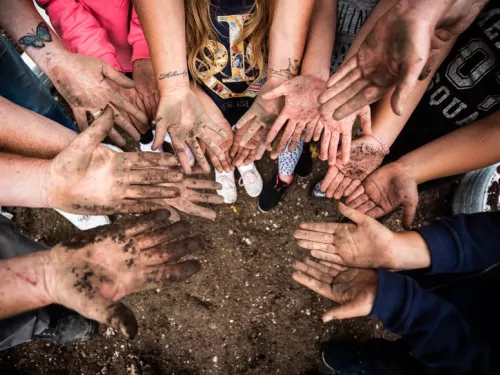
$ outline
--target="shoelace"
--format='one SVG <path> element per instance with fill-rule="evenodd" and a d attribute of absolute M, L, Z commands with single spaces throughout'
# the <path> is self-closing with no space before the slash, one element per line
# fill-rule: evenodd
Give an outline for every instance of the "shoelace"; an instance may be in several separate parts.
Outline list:
<path fill-rule="evenodd" d="M 228 176 L 224 175 L 222 176 L 220 176 L 220 183 L 222 184 L 223 188 L 223 190 L 228 189 L 233 189 L 235 188 L 235 184 L 233 179 Z"/>
<path fill-rule="evenodd" d="M 239 186 L 243 186 L 246 180 L 249 184 L 253 184 L 257 182 L 258 178 L 257 179 L 257 174 L 253 171 L 247 171 L 240 177 L 239 182 Z"/>

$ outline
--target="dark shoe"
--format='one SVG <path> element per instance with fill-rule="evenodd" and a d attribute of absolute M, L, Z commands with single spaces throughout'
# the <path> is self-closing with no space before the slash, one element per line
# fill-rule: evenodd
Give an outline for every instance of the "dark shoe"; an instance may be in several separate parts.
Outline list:
<path fill-rule="evenodd" d="M 310 191 L 310 196 L 315 199 L 327 199 L 326 194 L 326 193 L 321 191 L 320 187 L 323 180 L 320 180 L 315 183 Z"/>
<path fill-rule="evenodd" d="M 309 144 L 305 144 L 297 165 L 295 169 L 295 174 L 300 178 L 304 178 L 308 176 L 312 173 L 312 159 Z"/>
<path fill-rule="evenodd" d="M 276 172 L 273 176 L 271 180 L 264 185 L 263 190 L 259 197 L 258 207 L 260 211 L 265 213 L 270 211 L 277 206 L 280 201 L 283 197 L 287 189 L 294 183 L 294 178 L 290 184 L 287 184 L 280 180 L 278 172 Z"/>
<path fill-rule="evenodd" d="M 358 343 L 346 342 L 331 342 L 326 345 L 322 351 L 322 358 L 324 363 L 330 370 L 350 374 L 356 374 L 365 371 L 366 369 L 362 361 L 363 345 Z"/>
<path fill-rule="evenodd" d="M 49 327 L 40 333 L 33 336 L 34 339 L 39 339 L 62 345 L 71 344 L 77 342 L 82 342 L 88 340 L 93 334 L 97 332 L 98 327 L 98 323 L 92 320 L 86 318 L 73 311 L 57 305 L 51 305 L 46 308 L 50 318 Z"/>

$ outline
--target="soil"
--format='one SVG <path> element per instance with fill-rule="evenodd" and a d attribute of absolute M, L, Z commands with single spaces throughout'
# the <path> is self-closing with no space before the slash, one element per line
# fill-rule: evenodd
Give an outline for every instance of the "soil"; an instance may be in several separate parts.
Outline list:
<path fill-rule="evenodd" d="M 32 342 L 0 353 L 1 374 L 260 374 L 329 374 L 320 357 L 320 345 L 330 339 L 366 340 L 373 337 L 390 337 L 379 322 L 366 319 L 356 319 L 324 325 L 320 319 L 323 312 L 333 304 L 294 282 L 291 278 L 291 262 L 306 255 L 293 241 L 291 235 L 301 221 L 334 221 L 338 218 L 334 200 L 325 201 L 308 198 L 307 193 L 313 182 L 325 172 L 316 159 L 314 176 L 296 182 L 278 208 L 268 215 L 258 212 L 255 199 L 249 198 L 240 187 L 237 204 L 219 206 L 217 219 L 213 222 L 184 216 L 205 239 L 205 249 L 194 256 L 202 261 L 202 271 L 186 282 L 174 285 L 170 288 L 142 293 L 125 299 L 125 303 L 132 307 L 139 320 L 139 334 L 134 341 L 129 341 L 116 332 L 102 327 L 98 335 L 86 342 L 62 347 L 40 342 Z M 11 208 L 16 225 L 30 237 L 49 245 L 70 240 L 78 231 L 61 216 L 52 210 Z M 450 195 L 454 185 L 446 185 L 421 194 L 421 202 L 415 225 L 422 225 L 438 217 L 449 215 Z M 276 167 L 271 160 L 257 163 L 265 181 Z M 401 230 L 400 213 L 394 213 L 386 223 L 392 229 Z"/>

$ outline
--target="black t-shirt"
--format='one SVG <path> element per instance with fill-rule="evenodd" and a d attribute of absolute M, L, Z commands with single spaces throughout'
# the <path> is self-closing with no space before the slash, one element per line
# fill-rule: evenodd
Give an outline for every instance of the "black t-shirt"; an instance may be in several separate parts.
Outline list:
<path fill-rule="evenodd" d="M 247 72 L 248 66 L 247 57 L 251 50 L 244 41 L 237 43 L 242 33 L 248 10 L 253 4 L 253 0 L 220 0 L 213 2 L 213 12 L 211 16 L 215 33 L 218 37 L 216 53 L 216 64 L 217 70 L 215 74 L 203 78 L 203 88 L 218 106 L 230 124 L 234 125 L 252 104 L 265 80 L 262 76 L 257 83 L 255 80 L 258 76 L 258 72 Z M 215 49 L 215 40 L 212 47 Z"/>

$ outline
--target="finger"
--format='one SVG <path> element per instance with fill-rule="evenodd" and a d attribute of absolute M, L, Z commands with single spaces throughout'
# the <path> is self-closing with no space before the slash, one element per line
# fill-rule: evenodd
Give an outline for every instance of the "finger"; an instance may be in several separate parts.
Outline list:
<path fill-rule="evenodd" d="M 325 261 L 342 265 L 345 265 L 345 263 L 341 257 L 336 253 L 335 253 L 328 251 L 315 250 L 311 250 L 310 255 L 314 258 Z"/>
<path fill-rule="evenodd" d="M 352 179 L 346 176 L 345 176 L 343 180 L 337 189 L 334 194 L 334 198 L 338 200 L 343 196 L 346 189 L 351 183 L 352 181 Z"/>
<path fill-rule="evenodd" d="M 138 141 L 140 140 L 141 136 L 139 132 L 129 120 L 124 116 L 120 113 L 118 109 L 114 108 L 114 123 L 132 137 L 133 140 Z"/>
<path fill-rule="evenodd" d="M 304 240 L 297 240 L 297 245 L 302 248 L 310 250 L 317 250 L 325 252 L 333 253 L 336 251 L 335 246 L 333 246 L 330 242 L 330 244 L 312 241 Z"/>
<path fill-rule="evenodd" d="M 207 149 L 207 153 L 208 157 L 211 162 L 213 166 L 217 171 L 217 172 L 222 173 L 224 170 L 221 163 L 220 162 L 216 155 L 209 149 Z"/>
<path fill-rule="evenodd" d="M 403 212 L 402 221 L 403 227 L 404 229 L 409 231 L 414 220 L 416 214 L 417 204 L 419 203 L 411 202 L 403 202 Z"/>
<path fill-rule="evenodd" d="M 244 161 L 248 158 L 251 152 L 249 149 L 241 148 L 240 146 L 240 150 L 239 152 L 236 156 L 236 158 L 237 159 L 233 160 L 233 165 L 237 167 L 237 166 L 244 165 Z"/>
<path fill-rule="evenodd" d="M 313 278 L 318 281 L 323 283 L 330 284 L 333 282 L 333 278 L 331 275 L 324 273 L 315 267 L 312 266 L 302 262 L 297 261 L 292 264 L 292 268 L 304 274 Z"/>
<path fill-rule="evenodd" d="M 316 279 L 305 274 L 300 272 L 293 272 L 292 277 L 295 281 L 304 286 L 324 297 L 333 300 L 334 298 L 331 289 L 330 284 L 316 280 Z"/>
<path fill-rule="evenodd" d="M 306 126 L 307 126 L 307 123 L 303 122 L 296 127 L 294 132 L 291 138 L 290 142 L 288 146 L 288 150 L 294 152 L 297 147 L 297 146 L 301 140 L 302 135 Z"/>
<path fill-rule="evenodd" d="M 334 319 L 339 320 L 361 317 L 367 316 L 370 312 L 367 312 L 365 307 L 357 301 L 355 300 L 352 301 L 340 306 L 332 308 L 325 313 L 322 318 L 325 323 Z"/>
<path fill-rule="evenodd" d="M 178 282 L 183 281 L 197 273 L 200 270 L 201 266 L 199 262 L 195 260 L 187 260 L 176 264 L 168 265 L 162 265 L 145 268 L 134 274 L 135 278 L 135 285 L 134 292 L 145 291 L 145 290 L 154 289 L 169 285 L 173 282 Z"/>
<path fill-rule="evenodd" d="M 332 263 L 314 261 L 310 259 L 307 259 L 303 262 L 306 264 L 317 269 L 322 272 L 328 275 L 335 277 L 338 275 L 339 271 L 339 266 Z"/>
<path fill-rule="evenodd" d="M 360 122 L 360 126 L 364 135 L 370 135 L 372 134 L 371 119 L 371 110 L 370 106 L 366 106 L 363 110 L 362 108 L 358 114 L 358 115 Z"/>
<path fill-rule="evenodd" d="M 354 194 L 355 193 L 357 194 L 353 199 L 360 195 L 364 192 L 364 189 L 359 189 L 361 182 L 360 180 L 352 180 L 352 181 L 349 186 L 345 189 L 344 194 L 345 197 L 348 197 L 346 204 L 349 204 L 349 198 L 351 198 Z"/>
<path fill-rule="evenodd" d="M 341 272 L 344 271 L 348 270 L 348 267 L 344 266 L 334 263 L 328 262 L 323 260 L 319 260 L 319 263 L 324 265 L 327 266 L 327 267 Z"/>
<path fill-rule="evenodd" d="M 134 239 L 133 244 L 136 249 L 141 250 L 145 250 L 153 248 L 167 241 L 171 242 L 176 239 L 188 235 L 191 225 L 186 222 L 180 221 L 167 226 L 160 227 L 137 235 Z"/>
<path fill-rule="evenodd" d="M 152 150 L 158 150 L 162 145 L 165 140 L 167 133 L 168 126 L 165 120 L 160 116 L 158 116 L 156 120 L 155 135 L 154 140 L 152 146 Z M 174 151 L 175 151 L 175 147 L 173 143 L 174 143 L 172 138 L 172 146 L 174 147 Z M 184 140 L 179 140 L 182 141 Z"/>
<path fill-rule="evenodd" d="M 188 254 L 190 254 L 200 250 L 203 246 L 203 242 L 200 237 L 195 236 L 169 243 L 165 243 L 151 250 L 141 251 L 136 262 L 137 263 L 143 266 L 153 266 L 177 260 Z"/>
<path fill-rule="evenodd" d="M 339 171 L 338 167 L 334 165 L 334 166 L 329 167 L 329 168 L 320 186 L 320 190 L 325 193 L 336 177 L 339 172 Z"/>
<path fill-rule="evenodd" d="M 184 182 L 184 186 L 189 189 L 203 189 L 214 190 L 218 190 L 222 189 L 222 185 L 221 184 L 214 181 L 201 179 L 195 179 L 189 178 Z"/>
<path fill-rule="evenodd" d="M 356 208 L 356 211 L 358 211 L 364 214 L 365 213 L 376 207 L 376 205 L 373 201 L 369 200 L 367 201 Z"/>
<path fill-rule="evenodd" d="M 365 215 L 358 211 L 347 206 L 340 202 L 338 204 L 338 209 L 341 214 L 354 222 L 359 225 L 363 223 L 367 218 Z"/>
<path fill-rule="evenodd" d="M 327 87 L 330 87 L 334 85 L 342 79 L 353 70 L 357 68 L 358 66 L 357 56 L 356 55 L 352 57 L 339 68 L 327 81 Z"/>
<path fill-rule="evenodd" d="M 82 132 L 88 128 L 88 123 L 87 118 L 86 111 L 81 109 L 74 109 L 73 112 L 75 119 L 76 122 L 81 133 Z"/>
<path fill-rule="evenodd" d="M 265 101 L 273 100 L 278 98 L 282 96 L 286 96 L 288 94 L 289 84 L 290 81 L 286 81 L 286 82 L 273 89 L 262 95 L 261 94 L 261 98 Z"/>
<path fill-rule="evenodd" d="M 78 311 L 85 317 L 111 327 L 122 334 L 129 339 L 134 339 L 138 331 L 138 324 L 134 313 L 126 306 L 120 302 L 114 302 L 105 298 L 100 295 L 95 295 L 84 304 L 85 311 Z"/>
<path fill-rule="evenodd" d="M 128 78 L 123 74 L 117 71 L 107 64 L 103 62 L 102 64 L 103 68 L 102 72 L 104 77 L 108 78 L 110 80 L 119 86 L 127 89 L 131 89 L 135 87 L 135 84 L 133 80 Z"/>
<path fill-rule="evenodd" d="M 172 187 L 145 186 L 144 186 L 130 186 L 126 188 L 125 194 L 125 198 L 130 199 L 150 199 L 173 198 L 179 196 L 179 190 Z"/>
<path fill-rule="evenodd" d="M 166 223 L 171 219 L 171 212 L 165 209 L 161 209 L 138 217 L 134 217 L 128 220 L 115 223 L 120 226 L 121 229 L 125 231 L 125 237 L 132 237 L 151 229 L 162 226 L 167 225 Z"/>
<path fill-rule="evenodd" d="M 211 169 L 209 164 L 202 150 L 198 141 L 190 138 L 186 140 L 186 142 L 194 156 L 199 166 L 201 167 L 204 172 L 208 173 Z"/>
<path fill-rule="evenodd" d="M 124 160 L 127 161 L 132 169 L 137 168 L 142 168 L 167 167 L 178 167 L 178 161 L 175 156 L 166 153 L 146 152 L 136 153 L 124 153 Z"/>
<path fill-rule="evenodd" d="M 254 119 L 255 115 L 254 111 L 250 109 L 246 111 L 236 124 L 234 128 L 239 129 L 246 125 L 249 122 Z"/>
<path fill-rule="evenodd" d="M 243 135 L 240 142 L 239 143 L 240 146 L 244 147 L 246 144 L 255 134 L 260 128 L 261 127 L 261 123 L 259 119 L 255 118 L 254 119 L 250 125 L 247 130 Z"/>
<path fill-rule="evenodd" d="M 385 95 L 388 89 L 382 88 L 377 87 L 373 85 L 369 85 L 349 100 L 345 100 L 343 104 L 336 109 L 332 116 L 335 120 L 339 121 L 353 114 L 368 105 L 373 103 L 377 101 Z"/>
<path fill-rule="evenodd" d="M 226 158 L 225 152 L 213 141 L 209 138 L 205 136 L 201 136 L 201 140 L 206 146 L 209 152 L 209 156 L 212 155 L 212 160 L 216 159 L 215 163 L 221 167 L 224 170 L 228 172 L 231 170 L 229 163 Z"/>
<path fill-rule="evenodd" d="M 222 196 L 215 194 L 208 194 L 191 191 L 189 191 L 187 199 L 190 201 L 194 203 L 204 203 L 217 204 L 221 204 L 224 202 L 224 198 Z"/>
<path fill-rule="evenodd" d="M 319 232 L 334 234 L 339 224 L 335 223 L 310 223 L 306 222 L 300 224 L 299 228 L 306 231 Z"/>
<path fill-rule="evenodd" d="M 313 126 L 310 122 L 307 126 L 304 133 L 303 138 L 305 143 L 309 143 L 313 138 L 314 132 L 318 131 L 320 135 L 322 131 L 324 126 L 322 120 L 318 120 L 315 126 Z"/>
<path fill-rule="evenodd" d="M 152 184 L 180 182 L 184 180 L 184 174 L 180 171 L 175 170 L 171 169 L 155 169 L 151 168 L 149 169 L 135 169 L 130 171 L 128 175 L 128 183 L 132 185 L 148 185 Z"/>
<path fill-rule="evenodd" d="M 166 205 L 160 200 L 141 200 L 125 199 L 116 207 L 116 211 L 108 213 L 109 214 L 115 213 L 128 214 L 132 214 L 147 213 L 152 212 L 158 210 L 167 209 Z"/>
<path fill-rule="evenodd" d="M 276 119 L 268 134 L 266 138 L 266 144 L 271 144 L 274 140 L 286 122 L 288 121 L 289 117 L 286 111 L 287 110 L 283 110 Z"/>
<path fill-rule="evenodd" d="M 170 205 L 183 212 L 187 214 L 211 220 L 215 220 L 216 216 L 216 212 L 215 211 L 195 204 L 186 200 L 180 201 L 177 199 L 167 201 Z"/>
<path fill-rule="evenodd" d="M 300 229 L 295 231 L 293 235 L 295 239 L 302 240 L 312 241 L 321 243 L 326 244 L 331 244 L 334 242 L 334 238 L 333 234 L 314 231 L 309 231 Z"/>
<path fill-rule="evenodd" d="M 374 218 L 378 218 L 383 216 L 387 214 L 386 213 L 382 208 L 378 207 L 374 207 L 366 212 L 366 215 L 371 217 Z"/>
<path fill-rule="evenodd" d="M 327 125 L 323 121 L 321 126 L 316 126 L 314 129 L 314 131 L 312 139 L 317 142 L 320 139 L 322 131 L 325 130 L 326 133 Z"/>
<path fill-rule="evenodd" d="M 325 103 L 344 91 L 350 87 L 355 82 L 362 78 L 362 74 L 361 69 L 357 68 L 351 70 L 348 74 L 334 85 L 328 87 L 326 91 L 321 94 L 318 98 L 319 103 L 321 104 Z"/>
<path fill-rule="evenodd" d="M 361 78 L 355 82 L 348 87 L 343 91 L 337 95 L 320 106 L 320 114 L 324 116 L 332 115 L 335 120 L 339 121 L 345 117 L 348 115 L 341 117 L 337 114 L 339 108 L 347 103 L 352 100 L 358 104 L 357 110 L 365 106 L 366 102 L 363 95 L 361 95 L 364 89 L 370 86 L 370 83 L 367 79 Z M 352 111 L 351 114 L 354 112 L 356 111 Z"/>
<path fill-rule="evenodd" d="M 338 188 L 339 186 L 342 182 L 345 177 L 341 172 L 339 172 L 334 179 L 328 188 L 326 192 L 327 199 L 328 198 L 333 198 L 333 196 L 335 192 Z"/>
<path fill-rule="evenodd" d="M 350 194 L 345 203 L 351 207 L 352 208 L 356 208 L 360 205 L 368 200 L 369 198 L 367 194 L 365 194 L 364 186 L 363 185 L 359 185 L 354 191 L 354 192 Z"/>
<path fill-rule="evenodd" d="M 342 151 L 342 161 L 345 165 L 350 159 L 351 145 L 351 141 L 352 137 L 351 132 L 347 132 L 349 133 L 343 133 L 342 136 L 341 153 Z"/>
<path fill-rule="evenodd" d="M 207 128 L 218 135 L 220 137 L 225 140 L 229 139 L 229 134 L 217 123 L 205 114 L 205 115 L 202 116 L 201 120 L 206 128 Z"/>
<path fill-rule="evenodd" d="M 329 165 L 334 165 L 337 161 L 337 155 L 340 136 L 340 133 L 336 132 L 335 131 L 332 135 L 329 145 L 328 154 L 328 159 Z"/>
<path fill-rule="evenodd" d="M 118 131 L 113 128 L 108 135 L 109 139 L 117 146 L 120 147 L 124 147 L 126 144 L 126 140 L 120 135 Z"/>
<path fill-rule="evenodd" d="M 283 153 L 287 147 L 292 135 L 295 130 L 297 126 L 297 122 L 293 120 L 289 120 L 287 125 L 278 145 L 278 146 L 277 150 L 279 154 Z"/>
<path fill-rule="evenodd" d="M 404 107 L 414 88 L 418 81 L 419 77 L 422 72 L 427 61 L 427 55 L 424 59 L 420 59 L 420 57 L 414 56 L 414 59 L 409 59 L 405 65 L 405 67 L 403 70 L 403 80 L 398 84 L 397 84 L 394 92 L 391 98 L 391 105 L 394 113 L 400 117 L 403 113 Z"/>
<path fill-rule="evenodd" d="M 141 111 L 136 105 L 132 103 L 128 100 L 123 97 L 115 91 L 112 91 L 110 88 L 111 92 L 110 94 L 111 98 L 111 103 L 120 110 L 132 116 L 136 119 L 144 124 L 148 124 L 148 119 L 146 114 Z"/>
<path fill-rule="evenodd" d="M 176 156 L 180 164 L 182 169 L 186 174 L 191 174 L 192 170 L 191 166 L 187 157 L 186 148 L 187 147 L 185 143 L 174 138 L 173 140 L 172 138 L 172 145 Z M 155 134 L 158 135 L 158 133 Z"/>

